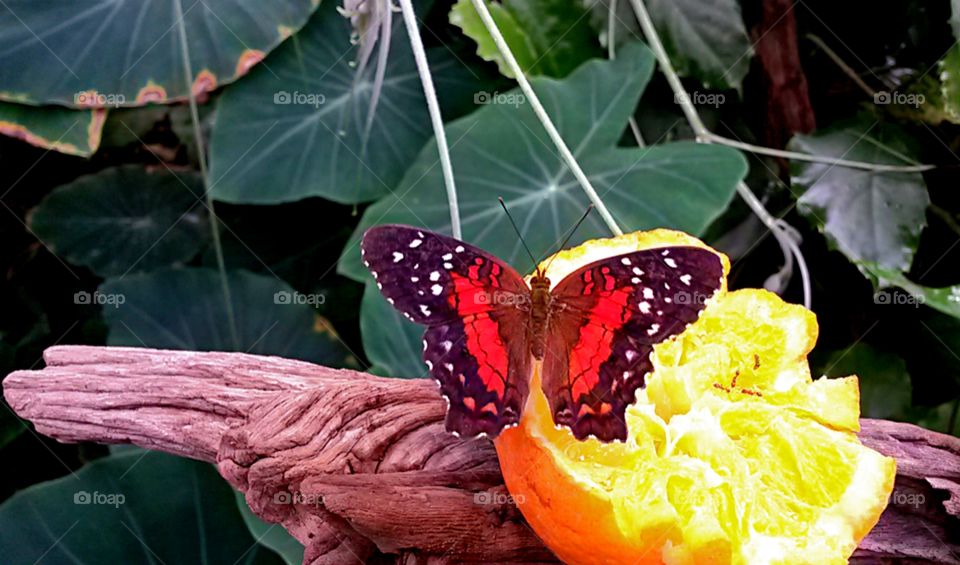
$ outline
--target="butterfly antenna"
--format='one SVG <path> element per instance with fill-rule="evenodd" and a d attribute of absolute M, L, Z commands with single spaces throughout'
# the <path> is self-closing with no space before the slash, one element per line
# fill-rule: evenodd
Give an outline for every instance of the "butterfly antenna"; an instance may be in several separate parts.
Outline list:
<path fill-rule="evenodd" d="M 538 264 L 538 263 L 525 241 L 522 234 L 518 228 L 514 220 L 508 210 L 502 197 L 498 197 L 498 201 L 505 212 L 512 226 L 517 234 L 522 245 L 533 262 L 535 270 Z"/>
<path fill-rule="evenodd" d="M 592 202 L 587 208 L 584 213 L 565 237 L 565 238 L 559 247 L 556 253 L 551 257 L 550 261 L 543 270 L 548 271 L 550 266 L 558 253 L 565 248 L 567 244 L 579 227 L 585 220 L 594 208 Z"/>

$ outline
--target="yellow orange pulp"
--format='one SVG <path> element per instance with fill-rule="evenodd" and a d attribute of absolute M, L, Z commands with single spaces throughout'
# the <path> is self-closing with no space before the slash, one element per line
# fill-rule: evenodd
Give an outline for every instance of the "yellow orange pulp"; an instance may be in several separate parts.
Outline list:
<path fill-rule="evenodd" d="M 506 484 L 533 529 L 561 559 L 570 564 L 843 564 L 880 517 L 894 484 L 895 462 L 863 446 L 858 440 L 859 394 L 857 377 L 812 380 L 806 358 L 819 332 L 814 314 L 769 292 L 753 289 L 728 292 L 724 289 L 708 303 L 699 320 L 680 335 L 654 347 L 654 370 L 625 416 L 630 433 L 627 442 L 577 441 L 568 430 L 555 427 L 540 387 L 538 367 L 520 426 L 503 432 L 495 444 Z M 594 241 L 558 254 L 546 275 L 554 281 L 597 259 L 636 250 L 671 245 L 705 245 L 691 236 L 665 229 Z M 728 273 L 729 260 L 720 254 Z"/>

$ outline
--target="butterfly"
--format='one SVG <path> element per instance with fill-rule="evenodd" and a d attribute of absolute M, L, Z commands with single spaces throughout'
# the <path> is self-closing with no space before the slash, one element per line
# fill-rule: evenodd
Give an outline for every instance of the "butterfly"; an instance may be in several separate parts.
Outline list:
<path fill-rule="evenodd" d="M 699 316 L 705 304 L 722 286 L 723 266 L 717 254 L 705 249 L 687 246 L 664 247 L 621 254 L 585 265 L 553 285 L 538 266 L 528 285 L 519 273 L 500 259 L 463 241 L 411 226 L 383 225 L 366 230 L 361 243 L 362 258 L 385 298 L 407 318 L 426 327 L 423 339 L 423 359 L 449 403 L 445 428 L 462 437 L 484 435 L 494 438 L 505 428 L 517 425 L 527 398 L 534 363 L 541 363 L 541 383 L 556 425 L 568 427 L 578 440 L 594 436 L 604 442 L 627 439 L 625 412 L 653 368 L 650 358 L 654 345 L 680 333 Z"/>

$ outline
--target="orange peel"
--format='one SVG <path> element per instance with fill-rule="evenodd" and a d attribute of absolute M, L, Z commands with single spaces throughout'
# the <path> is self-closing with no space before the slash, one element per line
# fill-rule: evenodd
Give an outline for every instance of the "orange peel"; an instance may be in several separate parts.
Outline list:
<path fill-rule="evenodd" d="M 751 289 L 728 292 L 725 286 L 708 302 L 700 318 L 683 333 L 654 347 L 653 370 L 626 416 L 630 436 L 626 442 L 577 441 L 568 430 L 555 427 L 539 383 L 539 367 L 535 368 L 530 394 L 519 427 L 504 431 L 495 443 L 506 485 L 532 528 L 555 554 L 568 564 L 843 564 L 878 520 L 893 488 L 895 461 L 863 446 L 859 440 L 859 394 L 857 377 L 812 380 L 806 358 L 819 334 L 815 314 L 766 291 Z M 690 235 L 668 230 L 655 230 L 588 242 L 545 261 L 554 282 L 587 263 L 629 251 L 673 245 L 707 246 Z M 725 273 L 729 273 L 729 260 L 721 253 Z"/>

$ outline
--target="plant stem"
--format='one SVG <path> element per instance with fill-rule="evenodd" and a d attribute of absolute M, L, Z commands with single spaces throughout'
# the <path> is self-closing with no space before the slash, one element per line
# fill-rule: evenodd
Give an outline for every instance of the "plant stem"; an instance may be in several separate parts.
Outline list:
<path fill-rule="evenodd" d="M 804 36 L 816 45 L 820 49 L 859 87 L 869 96 L 874 96 L 878 92 L 868 85 L 844 60 L 817 35 L 809 33 Z"/>
<path fill-rule="evenodd" d="M 504 59 L 513 73 L 522 91 L 529 101 L 534 112 L 555 145 L 560 154 L 610 230 L 615 235 L 623 235 L 622 231 L 579 165 L 575 157 L 569 149 L 546 112 L 492 17 L 483 0 L 472 0 L 473 5 Z"/>
<path fill-rule="evenodd" d="M 653 51 L 666 78 L 681 108 L 696 136 L 697 141 L 704 143 L 713 143 L 712 135 L 704 124 L 683 85 L 670 60 L 642 0 L 629 0 L 650 47 Z M 766 210 L 762 203 L 744 182 L 740 181 L 737 185 L 737 191 L 750 208 L 771 231 L 783 247 L 789 248 L 796 260 L 800 270 L 803 285 L 804 305 L 809 309 L 811 305 L 811 287 L 808 269 L 802 253 L 792 235 L 790 229 L 784 225 L 782 221 L 775 218 Z M 785 257 L 785 264 L 789 264 L 789 259 Z"/>
<path fill-rule="evenodd" d="M 399 0 L 404 21 L 418 71 L 421 81 L 437 144 L 451 219 L 451 230 L 454 238 L 462 239 L 462 235 L 457 194 L 448 145 L 436 93 L 422 41 L 420 35 L 413 6 L 411 0 Z"/>
<path fill-rule="evenodd" d="M 922 172 L 935 169 L 936 165 L 925 164 L 911 165 L 895 165 L 881 164 L 819 156 L 809 154 L 771 148 L 755 145 L 729 138 L 707 131 L 704 135 L 707 141 L 736 148 L 753 153 L 792 160 L 818 163 L 877 172 L 902 173 Z"/>
<path fill-rule="evenodd" d="M 189 46 L 187 41 L 182 4 L 180 0 L 175 0 L 177 22 L 182 63 L 188 89 L 189 104 L 193 129 L 197 145 L 198 158 L 204 189 L 204 199 L 210 215 L 210 225 L 215 253 L 226 310 L 231 338 L 235 350 L 240 350 L 240 343 L 229 283 L 226 270 L 225 262 L 219 228 L 219 221 L 214 208 L 214 201 L 209 190 L 209 179 L 206 160 L 206 151 L 201 129 L 199 115 L 196 98 L 196 94 L 193 90 L 194 78 L 190 64 Z"/>

